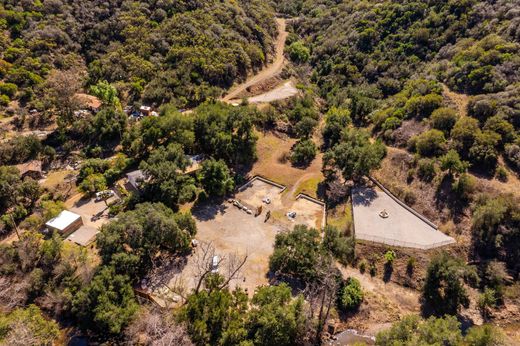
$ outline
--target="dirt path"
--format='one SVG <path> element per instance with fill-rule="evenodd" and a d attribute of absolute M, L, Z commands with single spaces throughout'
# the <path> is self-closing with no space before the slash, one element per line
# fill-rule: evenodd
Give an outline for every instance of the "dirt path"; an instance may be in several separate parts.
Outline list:
<path fill-rule="evenodd" d="M 452 91 L 444 84 L 442 84 L 443 90 L 443 95 L 449 99 L 454 103 L 458 110 L 460 114 L 464 116 L 467 115 L 467 107 L 469 100 L 469 96 L 464 94 L 457 93 L 453 91 Z"/>
<path fill-rule="evenodd" d="M 229 102 L 237 97 L 248 88 L 254 85 L 262 82 L 278 74 L 283 68 L 285 62 L 284 53 L 285 42 L 289 32 L 286 31 L 286 20 L 281 18 L 276 19 L 278 26 L 279 34 L 276 42 L 275 53 L 275 58 L 273 62 L 262 70 L 257 74 L 248 79 L 243 83 L 231 88 L 227 94 L 221 100 L 224 102 Z"/>

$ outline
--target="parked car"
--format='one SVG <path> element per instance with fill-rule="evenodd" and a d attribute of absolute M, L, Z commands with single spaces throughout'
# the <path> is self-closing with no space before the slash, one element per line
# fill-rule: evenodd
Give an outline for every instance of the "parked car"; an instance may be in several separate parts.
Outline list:
<path fill-rule="evenodd" d="M 265 204 L 270 204 L 271 202 L 270 198 L 266 197 L 262 200 Z"/>
<path fill-rule="evenodd" d="M 220 260 L 220 257 L 218 255 L 214 255 L 212 259 L 211 270 L 212 273 L 218 273 L 218 268 Z"/>
<path fill-rule="evenodd" d="M 287 213 L 287 216 L 292 219 L 294 219 L 296 216 L 296 212 L 292 211 L 291 211 Z"/>
<path fill-rule="evenodd" d="M 111 190 L 105 190 L 96 193 L 96 202 L 102 201 L 103 199 L 107 199 L 113 196 L 114 196 L 114 192 Z"/>

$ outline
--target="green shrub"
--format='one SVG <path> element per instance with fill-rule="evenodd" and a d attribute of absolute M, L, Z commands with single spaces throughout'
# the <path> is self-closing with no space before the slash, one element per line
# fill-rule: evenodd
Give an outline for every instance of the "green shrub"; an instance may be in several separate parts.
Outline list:
<path fill-rule="evenodd" d="M 503 182 L 507 182 L 508 178 L 508 173 L 506 169 L 502 166 L 498 166 L 496 170 L 495 175 L 497 179 Z"/>
<path fill-rule="evenodd" d="M 415 148 L 418 153 L 422 156 L 435 156 L 441 154 L 445 149 L 446 140 L 442 131 L 432 129 L 421 134 L 415 137 Z"/>
<path fill-rule="evenodd" d="M 391 265 L 392 265 L 396 257 L 396 255 L 394 251 L 393 250 L 389 250 L 384 254 L 384 258 L 386 262 L 387 263 Z"/>
<path fill-rule="evenodd" d="M 317 152 L 317 148 L 313 141 L 309 139 L 303 140 L 297 142 L 293 149 L 291 157 L 291 162 L 295 165 L 308 165 L 315 157 Z"/>
<path fill-rule="evenodd" d="M 362 302 L 363 298 L 363 292 L 361 288 L 360 282 L 355 278 L 350 277 L 344 282 L 340 290 L 338 297 L 338 305 L 339 309 L 345 312 L 348 311 L 354 311 L 359 307 Z"/>
<path fill-rule="evenodd" d="M 420 178 L 426 181 L 430 181 L 435 177 L 436 173 L 435 164 L 433 160 L 429 159 L 420 159 L 418 163 L 418 172 L 417 172 Z"/>
<path fill-rule="evenodd" d="M 363 259 L 364 260 L 361 260 L 358 266 L 359 266 L 359 271 L 363 274 L 365 273 L 367 265 L 367 261 Z"/>
<path fill-rule="evenodd" d="M 304 45 L 302 41 L 296 41 L 291 44 L 288 49 L 289 56 L 292 61 L 299 63 L 304 63 L 308 61 L 310 57 L 310 50 Z"/>
<path fill-rule="evenodd" d="M 443 107 L 435 110 L 432 114 L 430 119 L 431 119 L 432 126 L 436 129 L 443 131 L 445 134 L 449 133 L 455 124 L 457 120 L 458 116 L 457 111 L 453 109 L 445 107 Z"/>

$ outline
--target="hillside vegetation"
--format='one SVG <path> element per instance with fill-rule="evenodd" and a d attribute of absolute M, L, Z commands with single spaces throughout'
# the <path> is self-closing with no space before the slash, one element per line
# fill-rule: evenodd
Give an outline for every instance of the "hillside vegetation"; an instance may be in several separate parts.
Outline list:
<path fill-rule="evenodd" d="M 39 96 L 44 95 L 46 78 L 56 69 L 69 72 L 75 75 L 81 72 L 87 72 L 86 85 L 92 85 L 104 80 L 116 84 L 122 96 L 131 100 L 162 103 L 174 100 L 181 107 L 198 103 L 210 97 L 219 96 L 223 88 L 227 88 L 237 80 L 244 79 L 248 73 L 261 68 L 267 61 L 272 49 L 272 37 L 276 35 L 273 12 L 263 1 L 253 0 L 239 1 L 131 1 L 127 0 L 89 1 L 59 0 L 31 1 L 1 0 L 0 5 L 0 78 L 3 82 L 0 87 L 2 105 L 6 106 L 10 100 L 18 100 L 41 110 L 45 106 Z"/>

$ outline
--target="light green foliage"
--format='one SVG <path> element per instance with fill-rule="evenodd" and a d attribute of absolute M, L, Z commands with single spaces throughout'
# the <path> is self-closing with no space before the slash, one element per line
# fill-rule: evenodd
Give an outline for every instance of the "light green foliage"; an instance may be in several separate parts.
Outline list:
<path fill-rule="evenodd" d="M 288 54 L 292 61 L 299 63 L 304 63 L 308 61 L 310 57 L 310 52 L 308 48 L 304 45 L 302 41 L 296 41 L 291 44 L 288 48 Z"/>
<path fill-rule="evenodd" d="M 59 201 L 46 200 L 41 202 L 42 214 L 44 220 L 49 220 L 52 218 L 56 217 L 61 211 L 65 209 L 65 206 L 63 202 Z"/>
<path fill-rule="evenodd" d="M 342 283 L 339 290 L 338 297 L 338 307 L 343 311 L 354 311 L 359 308 L 363 300 L 364 295 L 361 286 L 360 282 L 356 278 L 350 277 Z"/>
<path fill-rule="evenodd" d="M 440 130 L 433 129 L 420 134 L 415 137 L 411 140 L 414 145 L 416 151 L 422 156 L 436 156 L 443 153 L 445 149 L 446 141 L 444 135 Z"/>
<path fill-rule="evenodd" d="M 317 151 L 317 147 L 311 139 L 301 140 L 296 143 L 292 149 L 291 157 L 290 158 L 291 162 L 295 165 L 299 165 L 304 166 L 309 165 L 314 159 L 316 155 Z"/>
<path fill-rule="evenodd" d="M 449 134 L 451 130 L 455 124 L 458 118 L 457 111 L 451 108 L 443 107 L 435 110 L 431 115 L 430 119 L 433 127 L 444 132 L 444 134 Z"/>
<path fill-rule="evenodd" d="M 121 107 L 120 101 L 118 97 L 118 93 L 115 87 L 109 83 L 105 80 L 103 81 L 98 81 L 97 85 L 92 85 L 90 89 L 91 93 L 95 96 L 99 98 L 104 104 L 117 108 Z"/>
<path fill-rule="evenodd" d="M 40 188 L 37 182 L 29 178 L 22 180 L 18 170 L 14 167 L 0 166 L 0 215 L 10 211 L 14 218 L 17 219 L 25 217 L 34 206 L 41 193 Z M 11 222 L 10 217 L 6 220 L 10 224 Z"/>
<path fill-rule="evenodd" d="M 478 120 L 470 117 L 461 117 L 455 124 L 451 132 L 451 138 L 453 139 L 455 147 L 464 159 L 469 156 L 469 150 L 473 144 L 475 140 L 476 136 L 480 131 L 479 124 Z"/>
<path fill-rule="evenodd" d="M 449 150 L 445 155 L 440 158 L 441 168 L 443 170 L 447 170 L 449 175 L 460 174 L 465 172 L 468 167 L 468 163 L 464 161 L 461 161 L 459 154 L 454 150 Z"/>
<path fill-rule="evenodd" d="M 423 289 L 423 297 L 427 305 L 436 315 L 451 314 L 456 314 L 461 306 L 468 306 L 469 300 L 463 281 L 464 273 L 466 269 L 464 264 L 461 260 L 454 258 L 444 252 L 432 258 L 428 267 L 425 281 Z"/>
<path fill-rule="evenodd" d="M 130 211 L 120 214 L 116 220 L 102 226 L 101 231 L 98 235 L 96 243 L 104 263 L 114 265 L 117 272 L 129 274 L 134 279 L 136 274 L 144 274 L 151 267 L 153 258 L 161 252 L 172 254 L 180 254 L 189 249 L 191 238 L 196 234 L 196 225 L 190 214 L 175 213 L 163 204 L 144 203 L 137 205 L 135 210 Z"/>
<path fill-rule="evenodd" d="M 384 258 L 387 264 L 392 265 L 396 257 L 395 251 L 391 250 L 389 250 L 384 254 Z"/>
<path fill-rule="evenodd" d="M 227 166 L 224 161 L 207 160 L 203 162 L 202 167 L 199 178 L 205 191 L 211 196 L 224 196 L 232 191 L 234 187 L 234 182 L 228 167 Z"/>
<path fill-rule="evenodd" d="M 23 341 L 33 345 L 51 345 L 59 338 L 59 331 L 58 324 L 52 320 L 46 319 L 42 314 L 40 309 L 34 305 L 30 305 L 26 308 L 19 308 L 8 314 L 0 315 L 0 343 L 7 345 L 13 345 L 23 340 Z"/>
<path fill-rule="evenodd" d="M 466 173 L 462 173 L 457 180 L 453 182 L 452 186 L 452 190 L 456 193 L 460 200 L 465 201 L 469 201 L 472 195 L 475 191 L 477 184 L 475 177 Z"/>
<path fill-rule="evenodd" d="M 81 325 L 88 328 L 94 329 L 102 333 L 117 334 L 129 323 L 134 313 L 138 310 L 138 306 L 135 300 L 133 289 L 130 283 L 130 278 L 126 275 L 116 273 L 113 267 L 106 266 L 101 266 L 89 284 L 81 289 L 75 296 L 72 303 L 72 310 L 79 320 Z"/>
<path fill-rule="evenodd" d="M 382 160 L 386 153 L 386 148 L 379 140 L 371 144 L 369 134 L 365 131 L 352 128 L 344 130 L 342 142 L 324 154 L 324 169 L 329 170 L 338 169 L 346 180 L 357 179 L 369 174 L 374 169 L 378 168 Z"/>
<path fill-rule="evenodd" d="M 101 174 L 98 173 L 89 175 L 81 182 L 79 186 L 79 190 L 88 196 L 91 196 L 97 192 L 102 191 L 107 189 L 107 183 L 105 177 Z"/>

